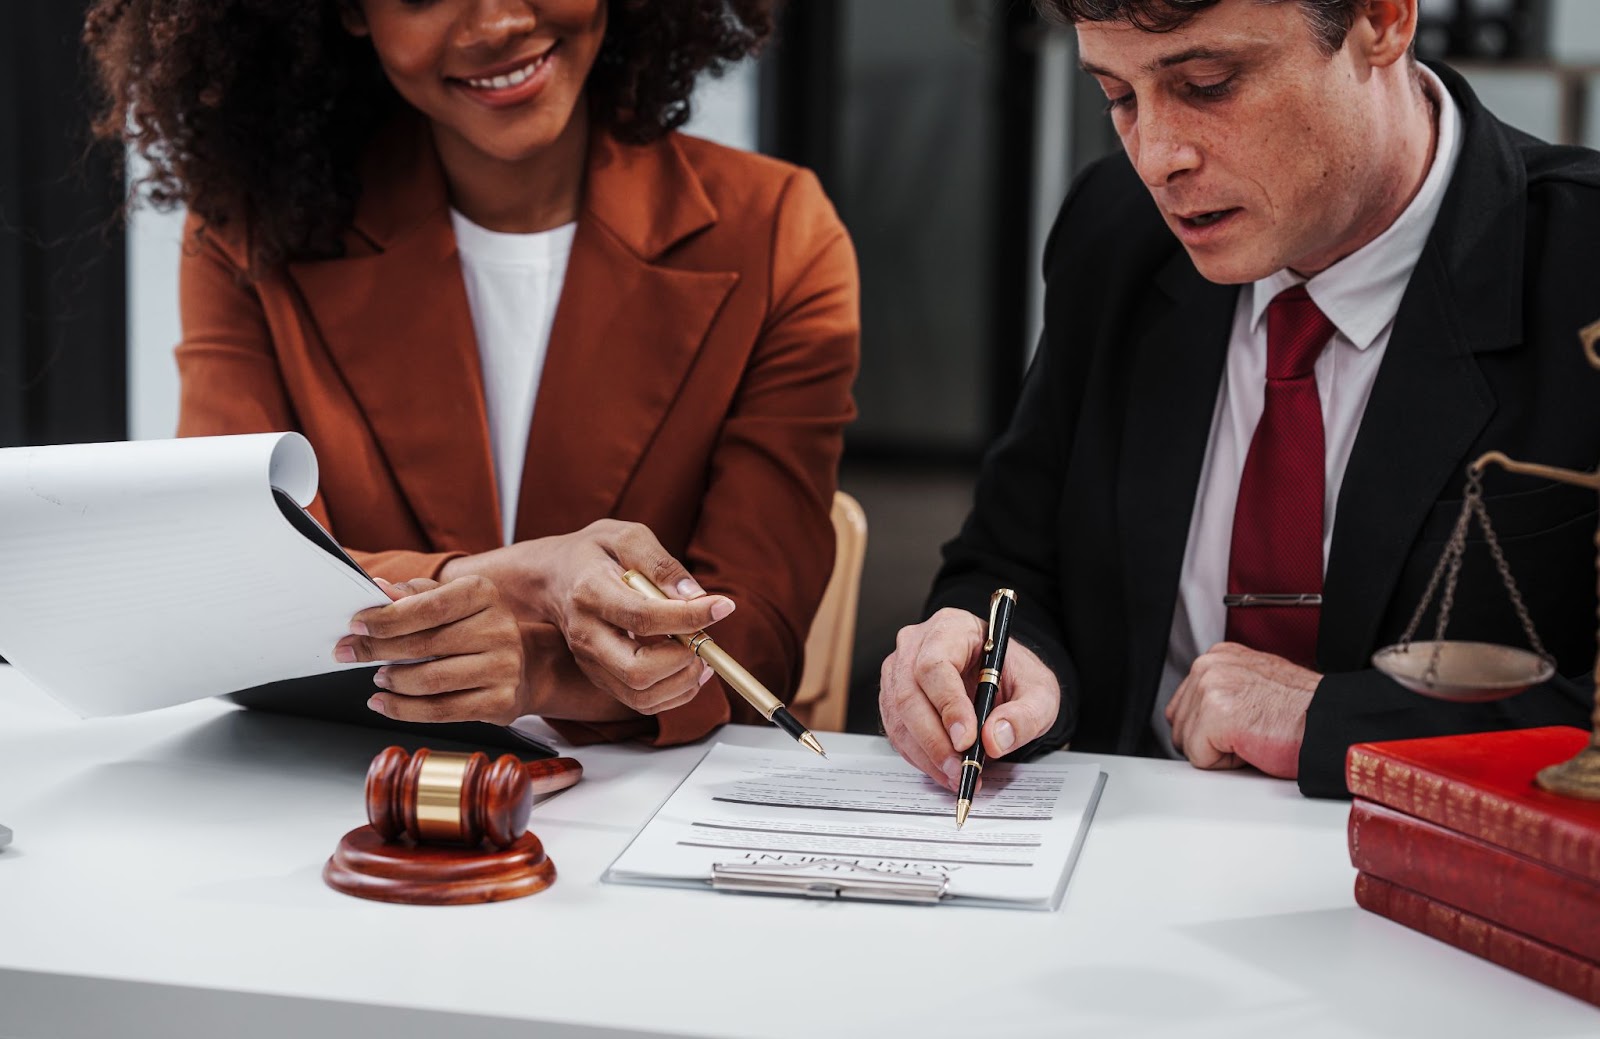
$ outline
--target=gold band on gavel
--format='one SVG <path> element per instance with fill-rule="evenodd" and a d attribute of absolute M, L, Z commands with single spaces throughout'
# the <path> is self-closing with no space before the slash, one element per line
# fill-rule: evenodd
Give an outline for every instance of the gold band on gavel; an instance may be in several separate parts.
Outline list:
<path fill-rule="evenodd" d="M 424 840 L 458 841 L 463 833 L 462 790 L 466 769 L 471 756 L 467 754 L 430 752 L 422 763 L 417 779 L 416 815 L 418 832 Z"/>

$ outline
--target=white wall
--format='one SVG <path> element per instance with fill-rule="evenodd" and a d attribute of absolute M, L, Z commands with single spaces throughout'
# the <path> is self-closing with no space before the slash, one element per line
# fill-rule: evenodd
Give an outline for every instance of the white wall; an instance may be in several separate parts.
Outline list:
<path fill-rule="evenodd" d="M 1549 30 L 1551 59 L 1571 64 L 1591 64 L 1600 60 L 1600 4 L 1592 0 L 1552 0 Z"/>
<path fill-rule="evenodd" d="M 178 379 L 172 352 L 180 337 L 177 302 L 177 277 L 183 213 L 158 213 L 143 206 L 131 216 L 127 237 L 128 356 L 129 434 L 132 439 L 172 437 L 177 421 Z M 694 116 L 686 130 L 736 147 L 753 150 L 757 143 L 759 110 L 756 65 L 746 61 L 721 80 L 707 79 L 696 93 Z"/>
<path fill-rule="evenodd" d="M 752 151 L 756 150 L 759 136 L 759 85 L 756 62 L 745 61 L 720 79 L 705 78 L 699 85 L 694 100 L 694 111 L 685 131 L 734 147 Z"/>
<path fill-rule="evenodd" d="M 1560 140 L 1562 132 L 1562 85 L 1557 77 L 1544 71 L 1472 67 L 1462 73 L 1482 103 L 1499 119 L 1544 141 L 1555 142 Z"/>
<path fill-rule="evenodd" d="M 159 213 L 144 205 L 131 215 L 126 238 L 127 263 L 128 407 L 129 438 L 136 439 L 172 437 L 176 427 L 178 379 L 172 351 L 179 338 L 177 279 L 183 212 Z M 130 171 L 137 168 L 130 158 Z"/>
<path fill-rule="evenodd" d="M 1070 28 L 1051 23 L 1040 37 L 1038 81 L 1035 96 L 1036 105 L 1034 153 L 1035 157 L 1033 201 L 1030 225 L 1028 319 L 1024 348 L 1027 361 L 1031 363 L 1042 330 L 1044 285 L 1042 263 L 1044 243 L 1069 187 L 1072 162 L 1069 134 L 1073 90 L 1080 85 L 1074 34 Z"/>

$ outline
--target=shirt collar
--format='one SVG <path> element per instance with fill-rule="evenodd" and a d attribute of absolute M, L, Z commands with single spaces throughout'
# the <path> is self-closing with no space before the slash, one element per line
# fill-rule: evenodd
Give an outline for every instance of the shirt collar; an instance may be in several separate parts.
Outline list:
<path fill-rule="evenodd" d="M 1269 302 L 1283 290 L 1304 282 L 1310 296 L 1337 329 L 1358 351 L 1367 349 L 1396 316 L 1407 285 L 1435 221 L 1460 152 L 1459 112 L 1448 90 L 1434 72 L 1419 64 L 1423 87 L 1438 109 L 1438 138 L 1433 161 L 1419 191 L 1399 217 L 1373 241 L 1308 280 L 1285 268 L 1252 283 L 1251 330 L 1257 333 Z"/>

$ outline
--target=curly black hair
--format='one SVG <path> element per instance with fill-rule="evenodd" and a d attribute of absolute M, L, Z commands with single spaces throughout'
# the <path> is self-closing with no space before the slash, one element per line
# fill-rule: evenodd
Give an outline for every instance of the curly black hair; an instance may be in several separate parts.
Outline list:
<path fill-rule="evenodd" d="M 83 35 L 103 96 L 93 130 L 99 139 L 133 146 L 149 166 L 135 187 L 159 209 L 183 204 L 212 227 L 243 217 L 250 229 L 252 265 L 259 270 L 290 260 L 337 256 L 356 205 L 359 157 L 376 131 L 403 102 L 388 84 L 369 41 L 348 34 L 340 17 L 344 0 L 93 0 Z M 774 0 L 608 0 L 608 29 L 586 85 L 592 118 L 621 140 L 644 144 L 682 125 L 690 115 L 690 94 L 700 72 L 715 74 L 759 50 L 772 31 Z"/>

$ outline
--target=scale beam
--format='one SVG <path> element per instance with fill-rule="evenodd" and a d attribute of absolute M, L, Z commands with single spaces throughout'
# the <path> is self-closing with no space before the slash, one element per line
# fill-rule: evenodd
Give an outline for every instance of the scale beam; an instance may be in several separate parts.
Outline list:
<path fill-rule="evenodd" d="M 1558 467 L 1514 461 L 1500 451 L 1491 451 L 1482 455 L 1469 466 L 1473 471 L 1480 472 L 1491 464 L 1513 473 L 1532 476 L 1600 491 L 1600 469 L 1590 474 Z"/>
<path fill-rule="evenodd" d="M 1516 461 L 1499 451 L 1488 451 L 1468 465 L 1468 481 L 1462 509 L 1450 541 L 1400 642 L 1374 654 L 1373 664 L 1407 688 L 1425 695 L 1460 701 L 1488 700 L 1515 694 L 1551 676 L 1554 663 L 1543 650 L 1494 535 L 1483 501 L 1481 475 L 1492 464 L 1509 472 L 1600 491 L 1600 468 L 1590 472 Z M 1494 559 L 1535 651 L 1531 653 L 1511 648 L 1445 640 L 1444 634 L 1468 526 L 1476 511 Z M 1590 744 L 1571 760 L 1543 769 L 1537 776 L 1537 785 L 1556 794 L 1600 801 L 1600 655 L 1598 651 L 1594 668 L 1596 695 Z M 1413 643 L 1412 638 L 1442 578 L 1446 587 L 1433 642 Z M 1600 320 L 1578 331 L 1584 355 L 1591 366 L 1600 371 Z M 1600 531 L 1596 531 L 1596 569 L 1600 572 Z M 1427 646 L 1427 659 L 1411 652 Z"/>

